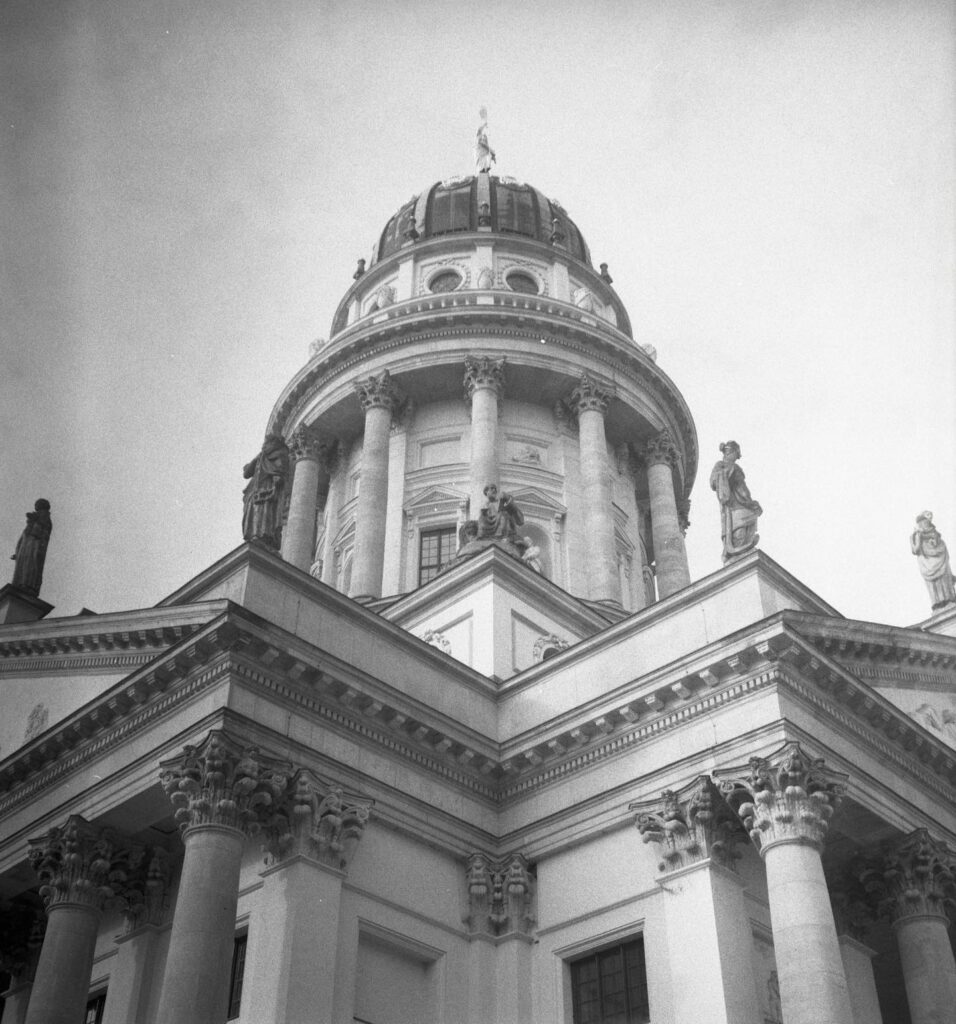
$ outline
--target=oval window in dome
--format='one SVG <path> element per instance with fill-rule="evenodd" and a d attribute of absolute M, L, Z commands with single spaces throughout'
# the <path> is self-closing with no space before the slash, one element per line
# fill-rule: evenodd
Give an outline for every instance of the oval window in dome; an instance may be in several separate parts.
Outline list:
<path fill-rule="evenodd" d="M 540 290 L 538 283 L 534 277 L 527 273 L 523 272 L 514 272 L 507 275 L 506 282 L 509 288 L 514 291 L 526 294 L 538 294 Z"/>
<path fill-rule="evenodd" d="M 429 282 L 428 286 L 430 291 L 434 293 L 445 293 L 453 291 L 457 289 L 462 281 L 462 277 L 457 271 L 451 270 L 444 270 L 436 274 Z"/>

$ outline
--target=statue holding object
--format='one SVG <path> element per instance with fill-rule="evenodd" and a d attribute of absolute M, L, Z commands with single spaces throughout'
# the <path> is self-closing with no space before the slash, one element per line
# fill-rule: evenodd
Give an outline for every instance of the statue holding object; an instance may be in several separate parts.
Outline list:
<path fill-rule="evenodd" d="M 48 500 L 42 498 L 35 501 L 34 512 L 26 512 L 27 523 L 17 543 L 15 552 L 11 557 L 16 562 L 12 583 L 14 587 L 27 594 L 38 596 L 42 581 L 42 576 L 46 553 L 52 531 L 51 506 Z"/>
<path fill-rule="evenodd" d="M 716 493 L 721 512 L 721 535 L 723 543 L 723 559 L 725 563 L 731 559 L 743 555 L 756 547 L 760 536 L 756 533 L 759 516 L 763 513 L 760 504 L 752 498 L 746 483 L 744 471 L 737 463 L 741 455 L 740 446 L 736 441 L 729 441 L 718 446 L 723 458 L 713 467 L 710 479 L 710 486 Z"/>
<path fill-rule="evenodd" d="M 271 433 L 266 436 L 261 452 L 243 468 L 243 477 L 249 481 L 243 493 L 243 536 L 246 541 L 254 541 L 279 551 L 281 541 L 282 523 L 289 471 L 289 451 L 281 435 Z"/>
<path fill-rule="evenodd" d="M 934 611 L 947 605 L 956 603 L 956 589 L 950 565 L 947 547 L 932 521 L 932 512 L 924 511 L 916 518 L 916 528 L 911 535 L 911 551 L 917 558 L 919 569 L 928 589 L 932 605 Z"/>
<path fill-rule="evenodd" d="M 496 163 L 496 157 L 488 142 L 487 129 L 488 116 L 486 108 L 482 107 L 479 112 L 481 122 L 476 134 L 475 155 L 475 174 L 490 173 L 492 163 Z"/>

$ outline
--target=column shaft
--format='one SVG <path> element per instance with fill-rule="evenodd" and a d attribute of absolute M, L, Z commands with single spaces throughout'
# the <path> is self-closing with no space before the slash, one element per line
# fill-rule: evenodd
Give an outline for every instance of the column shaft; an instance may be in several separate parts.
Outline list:
<path fill-rule="evenodd" d="M 26 1017 L 25 1024 L 83 1024 L 100 916 L 99 910 L 92 906 L 64 903 L 49 908 L 47 925 Z"/>
<path fill-rule="evenodd" d="M 690 577 L 683 535 L 681 531 L 674 491 L 671 467 L 667 462 L 654 461 L 649 463 L 647 469 L 654 550 L 659 597 L 663 598 L 689 585 Z"/>
<path fill-rule="evenodd" d="M 103 1024 L 128 1024 L 146 1019 L 157 950 L 158 929 L 152 925 L 147 925 L 117 940 L 118 950 L 114 965 L 110 973 L 108 996 L 104 1012 Z"/>
<path fill-rule="evenodd" d="M 471 454 L 469 483 L 470 517 L 475 519 L 484 501 L 483 488 L 491 483 L 498 484 L 497 433 L 498 409 L 498 389 L 492 384 L 476 385 L 472 393 L 471 420 Z"/>
<path fill-rule="evenodd" d="M 396 594 L 402 592 L 401 568 L 404 526 L 404 514 L 403 510 L 408 428 L 404 427 L 390 433 L 388 481 L 387 491 L 385 539 L 382 579 L 383 594 Z"/>
<path fill-rule="evenodd" d="M 157 1020 L 159 1024 L 222 1024 L 227 1010 L 229 978 L 234 939 L 239 877 L 244 838 L 237 829 L 215 825 L 201 825 L 185 832 L 185 855 L 174 916 Z"/>
<path fill-rule="evenodd" d="M 389 439 L 391 408 L 386 405 L 371 405 L 366 410 L 359 495 L 357 505 L 351 581 L 348 596 L 358 598 L 373 598 L 381 596 L 387 502 Z"/>
<path fill-rule="evenodd" d="M 783 1015 L 788 1024 L 854 1024 L 842 959 L 819 852 L 812 844 L 796 841 L 770 843 L 762 852 L 765 862 L 775 953 L 778 970 Z"/>
<path fill-rule="evenodd" d="M 319 462 L 317 457 L 301 457 L 295 461 L 288 517 L 282 540 L 282 556 L 286 561 L 307 572 L 311 566 L 314 552 L 317 511 L 317 493 L 319 473 Z"/>
<path fill-rule="evenodd" d="M 940 1024 L 951 1019 L 956 1010 L 956 964 L 948 934 L 947 920 L 939 915 L 925 914 L 900 918 L 894 923 L 912 1024 Z"/>
<path fill-rule="evenodd" d="M 587 544 L 588 595 L 593 600 L 621 602 L 621 591 L 617 562 L 604 415 L 599 409 L 582 406 L 579 412 L 579 435 L 582 496 Z"/>
<path fill-rule="evenodd" d="M 22 982 L 14 985 L 2 994 L 4 1001 L 3 1009 L 0 1013 L 0 1024 L 25 1024 L 32 988 L 32 984 L 28 982 Z"/>

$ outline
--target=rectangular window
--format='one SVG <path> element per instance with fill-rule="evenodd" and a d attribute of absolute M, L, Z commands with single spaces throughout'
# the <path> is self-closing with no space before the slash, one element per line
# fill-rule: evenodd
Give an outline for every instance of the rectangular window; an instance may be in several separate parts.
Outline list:
<path fill-rule="evenodd" d="M 643 1024 L 650 1021 L 643 938 L 637 938 L 574 961 L 570 964 L 572 989 L 574 1024 Z"/>
<path fill-rule="evenodd" d="M 227 1019 L 232 1020 L 239 1016 L 240 1010 L 247 942 L 247 935 L 236 936 L 234 948 L 230 978 L 229 998 Z"/>
<path fill-rule="evenodd" d="M 456 549 L 456 528 L 452 527 L 423 531 L 420 536 L 419 586 L 423 585 L 435 577 L 445 565 L 449 563 L 454 556 Z"/>
<path fill-rule="evenodd" d="M 106 993 L 104 992 L 88 1000 L 84 1020 L 84 1024 L 101 1024 L 104 1013 L 106 998 Z"/>

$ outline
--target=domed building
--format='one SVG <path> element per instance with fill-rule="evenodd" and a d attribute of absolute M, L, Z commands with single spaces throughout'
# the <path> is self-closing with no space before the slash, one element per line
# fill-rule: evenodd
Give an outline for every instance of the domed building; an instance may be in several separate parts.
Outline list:
<path fill-rule="evenodd" d="M 956 1001 L 956 968 L 948 925 L 956 843 L 956 605 L 911 628 L 847 620 L 755 546 L 760 507 L 745 488 L 732 441 L 712 475 L 714 544 L 723 531 L 724 568 L 692 581 L 683 544 L 699 453 L 691 411 L 649 347 L 637 341 L 605 264 L 595 269 L 583 234 L 561 204 L 530 185 L 485 171 L 436 183 L 398 208 L 357 270 L 323 341 L 275 402 L 262 451 L 245 466 L 244 543 L 150 609 L 51 619 L 37 589 L 0 590 L 0 969 L 8 976 L 2 1024 L 349 1024 L 611 1024 L 903 1024 L 947 1019 Z"/>

